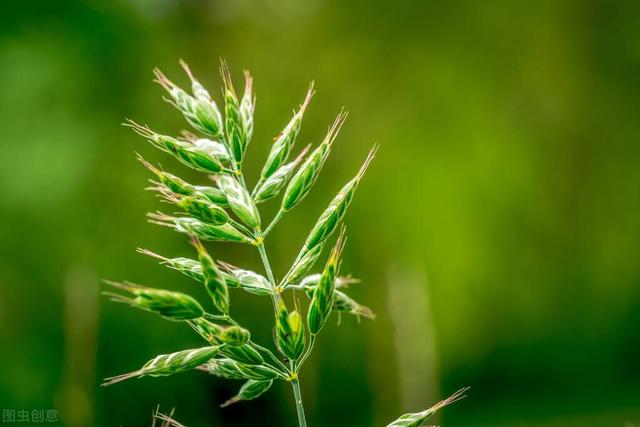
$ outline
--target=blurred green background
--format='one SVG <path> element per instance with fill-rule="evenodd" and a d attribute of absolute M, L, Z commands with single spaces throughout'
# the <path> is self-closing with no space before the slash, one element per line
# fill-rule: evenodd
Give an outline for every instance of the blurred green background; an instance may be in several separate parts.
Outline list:
<path fill-rule="evenodd" d="M 424 408 L 461 387 L 471 386 L 468 399 L 444 410 L 437 422 L 447 426 L 629 426 L 640 422 L 640 119 L 640 4 L 636 1 L 540 1 L 536 2 L 271 0 L 163 0 L 3 1 L 0 10 L 0 408 L 57 409 L 62 426 L 145 426 L 158 403 L 188 426 L 294 426 L 295 412 L 288 385 L 279 384 L 262 399 L 219 410 L 238 385 L 193 372 L 165 379 L 143 379 L 100 389 L 100 379 L 134 369 L 153 356 L 201 344 L 187 328 L 100 298 L 100 278 L 121 279 L 203 295 L 195 285 L 134 252 L 138 245 L 173 257 L 191 252 L 184 236 L 146 223 L 144 213 L 162 207 L 144 188 L 149 175 L 135 160 L 134 150 L 188 178 L 203 179 L 156 152 L 120 124 L 127 116 L 170 134 L 186 126 L 177 112 L 161 100 L 161 89 L 152 82 L 151 68 L 158 66 L 178 83 L 187 84 L 176 60 L 183 57 L 215 95 L 219 95 L 218 60 L 225 57 L 239 86 L 243 68 L 253 71 L 257 96 L 256 128 L 246 167 L 258 170 L 272 140 L 301 101 L 309 81 L 316 80 L 317 93 L 307 114 L 297 146 L 318 142 L 342 105 L 352 113 L 311 196 L 275 230 L 269 248 L 277 275 L 284 273 L 320 211 L 356 170 L 374 141 L 382 146 L 348 213 L 349 238 L 343 268 L 363 279 L 350 293 L 379 314 L 375 322 L 344 316 L 340 325 L 330 321 L 301 377 L 311 426 L 380 426 L 404 412 Z M 232 305 L 262 343 L 271 340 L 269 300 L 234 293 Z M 249 247 L 211 245 L 212 252 L 226 260 L 259 269 L 259 258 Z"/>

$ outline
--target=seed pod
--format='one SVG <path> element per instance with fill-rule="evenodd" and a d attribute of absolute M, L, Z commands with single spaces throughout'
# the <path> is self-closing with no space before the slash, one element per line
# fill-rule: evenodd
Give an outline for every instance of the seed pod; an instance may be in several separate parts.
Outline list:
<path fill-rule="evenodd" d="M 267 391 L 272 386 L 273 382 L 272 380 L 263 381 L 249 380 L 245 382 L 236 395 L 219 406 L 225 407 L 237 402 L 241 401 L 245 401 L 252 400 L 258 397 Z"/>
<path fill-rule="evenodd" d="M 309 146 L 307 146 L 298 156 L 295 160 L 282 166 L 278 169 L 258 186 L 255 191 L 255 195 L 254 199 L 256 203 L 260 203 L 275 197 L 277 196 L 287 183 L 294 169 L 302 159 L 308 150 Z"/>
<path fill-rule="evenodd" d="M 264 360 L 258 351 L 253 348 L 247 344 L 239 346 L 224 346 L 220 349 L 221 354 L 231 359 L 243 364 L 250 365 L 260 365 L 264 363 Z"/>
<path fill-rule="evenodd" d="M 198 171 L 208 173 L 218 173 L 222 171 L 223 167 L 219 160 L 189 142 L 176 139 L 172 137 L 156 133 L 150 130 L 147 126 L 142 126 L 130 120 L 125 125 L 132 128 L 135 132 L 144 137 L 154 146 L 162 151 L 170 154 L 183 164 Z"/>
<path fill-rule="evenodd" d="M 426 410 L 421 412 L 404 414 L 398 419 L 387 425 L 387 427 L 417 427 L 425 425 L 426 420 L 439 410 L 446 406 L 456 402 L 466 397 L 464 393 L 470 388 L 466 387 L 453 394 L 448 398 L 437 403 L 437 404 Z"/>
<path fill-rule="evenodd" d="M 201 264 L 203 275 L 205 280 L 204 283 L 208 293 L 212 299 L 213 303 L 218 310 L 224 314 L 228 314 L 229 308 L 229 297 L 227 285 L 223 277 L 216 264 L 207 252 L 205 248 L 197 238 L 193 238 L 192 243 L 198 253 L 198 259 Z"/>
<path fill-rule="evenodd" d="M 245 89 L 240 105 L 240 111 L 247 142 L 248 144 L 252 138 L 254 125 L 253 122 L 253 116 L 255 108 L 255 97 L 252 92 L 253 80 L 249 72 L 245 69 L 244 73 L 245 81 Z"/>
<path fill-rule="evenodd" d="M 301 252 L 291 268 L 283 280 L 283 285 L 285 289 L 289 285 L 287 284 L 295 283 L 307 273 L 313 266 L 321 254 L 324 244 L 319 244 L 307 251 Z"/>
<path fill-rule="evenodd" d="M 313 83 L 311 83 L 306 95 L 305 100 L 281 133 L 276 137 L 261 173 L 261 181 L 265 180 L 269 177 L 287 161 L 290 151 L 294 144 L 300 130 L 303 116 L 306 109 L 314 93 L 313 88 Z"/>
<path fill-rule="evenodd" d="M 328 134 L 323 141 L 308 157 L 290 181 L 284 194 L 281 207 L 281 211 L 288 211 L 294 207 L 306 196 L 318 177 L 323 165 L 330 152 L 333 143 L 346 117 L 346 113 L 340 113 L 329 130 Z"/>
<path fill-rule="evenodd" d="M 304 329 L 303 322 L 299 313 L 295 310 L 289 313 L 283 301 L 280 300 L 276 321 L 276 340 L 280 352 L 290 359 L 297 360 L 303 352 L 305 342 Z"/>
<path fill-rule="evenodd" d="M 246 236 L 229 223 L 218 226 L 207 224 L 195 218 L 181 217 L 174 217 L 158 213 L 149 213 L 150 222 L 172 228 L 179 232 L 207 241 L 224 241 L 244 243 L 250 243 L 253 241 Z"/>
<path fill-rule="evenodd" d="M 230 157 L 228 152 L 225 146 L 220 142 L 204 138 L 199 138 L 192 141 L 196 147 L 207 153 L 212 157 L 216 158 L 222 163 L 226 163 L 230 162 Z"/>
<path fill-rule="evenodd" d="M 228 223 L 230 218 L 226 211 L 220 207 L 214 204 L 209 200 L 200 195 L 194 196 L 185 196 L 160 190 L 160 192 L 164 199 L 178 206 L 193 217 L 211 225 L 218 226 Z"/>
<path fill-rule="evenodd" d="M 180 321 L 198 318 L 204 316 L 204 311 L 201 305 L 191 296 L 181 293 L 159 289 L 149 288 L 133 284 L 127 282 L 123 283 L 112 282 L 108 281 L 107 283 L 116 288 L 128 292 L 132 297 L 116 293 L 108 292 L 104 294 L 110 296 L 113 301 L 125 303 L 133 307 L 147 311 L 156 313 L 168 320 Z"/>
<path fill-rule="evenodd" d="M 244 270 L 223 262 L 218 262 L 223 271 L 223 275 L 225 272 L 229 275 L 224 277 L 230 287 L 239 287 L 251 294 L 267 296 L 271 294 L 271 286 L 268 280 L 264 276 L 249 270 Z"/>
<path fill-rule="evenodd" d="M 219 176 L 218 183 L 219 187 L 223 191 L 231 209 L 244 223 L 253 228 L 259 228 L 261 223 L 259 213 L 252 198 L 243 186 L 238 181 L 236 178 L 228 175 Z"/>
<path fill-rule="evenodd" d="M 331 253 L 323 271 L 319 283 L 315 288 L 308 312 L 307 322 L 310 334 L 317 334 L 321 329 L 325 323 L 331 312 L 334 298 L 335 282 L 339 267 L 341 254 L 344 247 L 345 239 L 345 228 L 343 227 L 340 235 Z"/>
<path fill-rule="evenodd" d="M 161 170 L 155 167 L 144 159 L 142 156 L 136 153 L 137 159 L 149 170 L 156 175 L 161 184 L 165 186 L 171 192 L 182 195 L 191 195 L 196 191 L 195 187 L 180 178 L 176 176 Z"/>
<path fill-rule="evenodd" d="M 188 95 L 185 91 L 178 87 L 172 82 L 159 70 L 155 68 L 154 73 L 156 77 L 156 81 L 167 91 L 171 98 L 171 102 L 183 115 L 189 124 L 199 131 L 216 138 L 222 136 L 222 117 L 216 104 L 211 98 L 208 93 L 201 84 L 194 79 L 190 72 L 188 72 L 192 85 L 194 96 Z"/>
<path fill-rule="evenodd" d="M 145 364 L 142 368 L 136 371 L 110 378 L 106 378 L 102 386 L 106 386 L 114 384 L 130 378 L 137 378 L 145 376 L 150 376 L 154 377 L 167 376 L 193 369 L 213 358 L 218 353 L 218 347 L 213 346 L 186 350 L 168 354 L 159 355 Z"/>
<path fill-rule="evenodd" d="M 241 163 L 243 159 L 248 143 L 247 134 L 246 136 L 242 114 L 240 110 L 240 105 L 231 80 L 230 74 L 225 62 L 221 62 L 220 71 L 224 85 L 225 113 L 225 130 L 227 143 L 236 162 Z"/>
<path fill-rule="evenodd" d="M 213 203 L 221 207 L 225 207 L 229 205 L 223 191 L 218 188 L 207 186 L 194 186 L 195 192 L 199 195 L 201 195 L 206 198 Z"/>

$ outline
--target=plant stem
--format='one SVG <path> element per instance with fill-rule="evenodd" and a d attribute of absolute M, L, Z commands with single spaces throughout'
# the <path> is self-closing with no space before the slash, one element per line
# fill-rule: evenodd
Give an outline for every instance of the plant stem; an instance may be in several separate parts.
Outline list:
<path fill-rule="evenodd" d="M 271 230 L 279 221 L 282 217 L 284 213 L 282 210 L 278 210 L 277 214 L 276 215 L 272 221 L 265 230 L 263 236 L 266 236 Z"/>
<path fill-rule="evenodd" d="M 310 337 L 309 344 L 306 349 L 302 356 L 297 362 L 294 367 L 294 372 L 298 373 L 300 370 L 302 366 L 311 352 L 315 343 L 316 335 L 314 334 L 310 334 Z"/>
<path fill-rule="evenodd" d="M 299 425 L 299 427 L 307 427 L 302 399 L 299 380 L 297 378 L 291 381 L 293 389 L 296 407 Z"/>

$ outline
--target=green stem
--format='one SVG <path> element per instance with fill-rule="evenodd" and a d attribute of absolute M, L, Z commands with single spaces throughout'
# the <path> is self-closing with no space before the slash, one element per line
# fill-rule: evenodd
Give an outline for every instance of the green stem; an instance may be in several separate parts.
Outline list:
<path fill-rule="evenodd" d="M 299 425 L 299 427 L 307 427 L 304 410 L 301 393 L 299 380 L 296 378 L 291 381 L 293 389 L 296 407 Z"/>
<path fill-rule="evenodd" d="M 289 368 L 276 357 L 271 350 L 256 343 L 252 341 L 250 341 L 250 345 L 256 349 L 256 350 L 261 351 L 268 355 L 270 359 L 280 367 L 284 372 L 288 374 L 290 372 Z"/>
<path fill-rule="evenodd" d="M 294 370 L 294 372 L 298 373 L 311 352 L 315 343 L 316 335 L 311 333 L 310 337 L 309 344 L 305 350 L 304 354 L 302 356 L 299 360 L 295 365 Z"/>
<path fill-rule="evenodd" d="M 265 230 L 263 234 L 265 237 L 272 229 L 280 220 L 284 214 L 284 213 L 285 212 L 280 209 L 272 221 Z"/>

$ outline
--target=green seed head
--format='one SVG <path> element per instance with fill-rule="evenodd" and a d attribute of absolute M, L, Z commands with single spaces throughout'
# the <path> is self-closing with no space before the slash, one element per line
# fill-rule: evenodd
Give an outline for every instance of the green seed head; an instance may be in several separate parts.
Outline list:
<path fill-rule="evenodd" d="M 296 283 L 297 282 L 308 273 L 322 253 L 323 244 L 318 244 L 311 249 L 302 251 L 285 277 L 283 281 L 285 287 L 292 283 Z"/>
<path fill-rule="evenodd" d="M 229 163 L 230 159 L 229 154 L 225 146 L 220 142 L 209 139 L 203 138 L 199 138 L 192 141 L 193 145 L 205 152 L 211 156 L 217 159 L 222 163 Z"/>
<path fill-rule="evenodd" d="M 227 344 L 231 346 L 240 346 L 246 344 L 250 338 L 250 334 L 248 330 L 243 328 L 239 326 L 228 326 L 222 330 L 219 339 L 221 342 Z"/>
<path fill-rule="evenodd" d="M 315 182 L 330 152 L 333 142 L 346 118 L 347 113 L 340 113 L 323 141 L 308 157 L 293 177 L 288 185 L 284 195 L 281 207 L 282 211 L 288 211 L 297 205 L 308 193 Z"/>
<path fill-rule="evenodd" d="M 227 207 L 228 203 L 223 191 L 216 187 L 206 186 L 193 186 L 196 193 L 204 197 L 214 204 L 223 207 Z"/>
<path fill-rule="evenodd" d="M 330 236 L 343 219 L 347 209 L 352 199 L 359 182 L 366 171 L 370 163 L 375 156 L 377 147 L 374 147 L 369 153 L 364 163 L 361 167 L 356 176 L 344 186 L 330 203 L 318 220 L 309 235 L 305 243 L 307 250 L 324 241 Z"/>
<path fill-rule="evenodd" d="M 253 118 L 255 107 L 255 96 L 252 91 L 253 83 L 253 79 L 248 71 L 244 70 L 245 84 L 245 89 L 240 105 L 240 111 L 247 143 L 249 143 L 253 134 Z"/>
<path fill-rule="evenodd" d="M 225 62 L 221 63 L 220 71 L 224 84 L 225 116 L 225 131 L 227 143 L 236 162 L 241 163 L 243 159 L 248 143 L 248 139 L 245 130 L 244 120 L 240 109 L 240 105 L 231 80 L 230 74 Z"/>
<path fill-rule="evenodd" d="M 323 271 L 319 282 L 314 291 L 309 308 L 307 319 L 307 323 L 311 334 L 317 334 L 324 325 L 332 310 L 336 278 L 339 268 L 341 254 L 344 247 L 345 239 L 346 241 L 344 227 L 331 253 Z"/>
<path fill-rule="evenodd" d="M 207 320 L 203 318 L 197 318 L 199 319 L 190 320 L 188 323 L 200 336 L 208 342 L 213 345 L 217 345 L 221 344 L 219 338 L 222 332 L 222 327 Z"/>
<path fill-rule="evenodd" d="M 259 213 L 253 200 L 248 192 L 245 188 L 235 177 L 227 175 L 219 176 L 218 183 L 219 187 L 223 191 L 231 209 L 245 224 L 253 228 L 259 228 L 261 223 Z"/>
<path fill-rule="evenodd" d="M 211 225 L 195 218 L 183 217 L 174 217 L 159 213 L 149 213 L 150 222 L 172 228 L 179 232 L 184 233 L 190 236 L 206 241 L 221 241 L 245 243 L 250 243 L 253 241 L 229 223 L 218 226 Z"/>
<path fill-rule="evenodd" d="M 345 312 L 354 315 L 358 317 L 362 316 L 370 319 L 374 319 L 375 315 L 370 308 L 360 304 L 354 300 L 345 293 L 336 289 L 334 292 L 334 299 L 333 310 L 340 312 Z"/>
<path fill-rule="evenodd" d="M 287 161 L 290 151 L 293 146 L 301 128 L 302 120 L 305 111 L 314 93 L 313 88 L 313 83 L 311 83 L 304 101 L 298 110 L 284 129 L 275 139 L 266 162 L 262 169 L 261 176 L 263 179 L 267 179 Z"/>
<path fill-rule="evenodd" d="M 303 322 L 299 313 L 295 310 L 289 313 L 283 301 L 280 300 L 276 321 L 276 338 L 279 349 L 288 359 L 296 360 L 300 357 L 304 348 L 305 339 Z"/>
<path fill-rule="evenodd" d="M 156 77 L 156 81 L 165 89 L 171 98 L 169 102 L 175 106 L 183 115 L 189 124 L 198 130 L 206 134 L 217 138 L 221 136 L 223 127 L 222 118 L 217 106 L 202 86 L 193 77 L 190 72 L 188 73 L 191 79 L 195 97 L 189 95 L 183 90 L 178 87 L 172 82 L 159 70 L 155 68 L 154 73 Z"/>
<path fill-rule="evenodd" d="M 130 120 L 125 125 L 132 128 L 135 132 L 146 138 L 153 146 L 171 155 L 185 165 L 201 172 L 212 173 L 218 173 L 222 171 L 223 167 L 219 160 L 191 143 L 187 141 L 179 140 L 175 138 L 153 132 L 146 126 L 142 126 Z"/>
<path fill-rule="evenodd" d="M 202 267 L 203 276 L 205 280 L 204 284 L 209 294 L 212 299 L 213 303 L 220 312 L 227 314 L 229 310 L 229 298 L 228 289 L 225 280 L 217 266 L 204 247 L 197 238 L 193 238 L 192 243 L 198 253 L 198 259 Z"/>
<path fill-rule="evenodd" d="M 259 352 L 258 352 L 247 344 L 236 346 L 226 345 L 222 347 L 220 351 L 222 355 L 228 358 L 243 364 L 248 365 L 260 365 L 264 363 L 264 359 L 262 357 Z"/>
<path fill-rule="evenodd" d="M 295 160 L 278 168 L 273 174 L 264 180 L 257 190 L 254 199 L 256 203 L 260 203 L 275 197 L 280 193 L 287 183 L 292 174 L 293 171 L 300 162 L 308 150 L 309 146 L 307 146 L 297 157 Z"/>
<path fill-rule="evenodd" d="M 265 277 L 252 271 L 238 268 L 227 263 L 219 262 L 219 264 L 223 271 L 223 274 L 226 273 L 225 279 L 229 285 L 231 281 L 233 287 L 239 287 L 248 292 L 257 295 L 269 296 L 271 293 L 271 285 Z"/>
<path fill-rule="evenodd" d="M 468 389 L 468 387 L 460 390 L 448 398 L 437 403 L 437 404 L 426 410 L 421 412 L 404 414 L 398 419 L 387 425 L 387 427 L 417 427 L 425 425 L 426 420 L 429 418 L 439 410 L 466 397 L 464 394 Z"/>
<path fill-rule="evenodd" d="M 242 401 L 252 400 L 260 396 L 266 392 L 271 386 L 274 382 L 271 380 L 262 381 L 254 380 L 249 380 L 245 382 L 236 395 L 222 404 L 221 407 L 225 407 L 237 402 Z"/>
<path fill-rule="evenodd" d="M 169 320 L 180 321 L 188 320 L 198 318 L 204 315 L 204 310 L 196 300 L 190 296 L 182 293 L 145 287 L 129 283 L 106 282 L 112 286 L 129 294 L 129 295 L 107 292 L 106 295 L 110 296 L 113 301 L 125 303 L 133 307 L 156 313 Z"/>
<path fill-rule="evenodd" d="M 131 378 L 147 376 L 158 377 L 163 376 L 167 376 L 194 369 L 213 358 L 218 353 L 218 347 L 213 346 L 194 349 L 185 350 L 169 354 L 159 355 L 145 364 L 142 368 L 136 371 L 115 377 L 107 378 L 102 385 L 105 386 L 111 385 L 125 380 Z"/>
<path fill-rule="evenodd" d="M 163 186 L 171 192 L 182 195 L 191 195 L 196 191 L 195 187 L 178 177 L 157 168 L 148 162 L 140 155 L 136 154 L 138 160 L 149 170 L 155 175 Z"/>
<path fill-rule="evenodd" d="M 146 249 L 138 248 L 137 252 L 147 255 L 160 260 L 160 263 L 185 275 L 192 278 L 197 281 L 204 283 L 204 278 L 201 265 L 198 261 L 184 257 L 172 258 L 167 258 Z"/>

